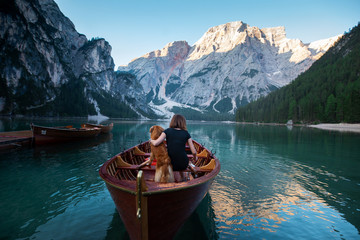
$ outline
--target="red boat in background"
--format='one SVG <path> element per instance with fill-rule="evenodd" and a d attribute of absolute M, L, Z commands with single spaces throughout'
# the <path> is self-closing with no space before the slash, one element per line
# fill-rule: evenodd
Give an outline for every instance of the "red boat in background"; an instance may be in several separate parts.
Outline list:
<path fill-rule="evenodd" d="M 131 239 L 173 239 L 176 233 L 186 220 L 194 211 L 206 194 L 212 182 L 220 170 L 220 162 L 210 151 L 195 141 L 193 142 L 198 154 L 198 160 L 193 162 L 192 155 L 187 155 L 194 166 L 185 171 L 189 173 L 189 181 L 174 183 L 162 183 L 154 182 L 155 166 L 148 166 L 146 160 L 150 155 L 151 148 L 149 142 L 145 142 L 116 155 L 104 163 L 99 171 L 100 177 L 104 180 L 118 211 Z"/>
<path fill-rule="evenodd" d="M 100 128 L 73 128 L 73 126 L 55 127 L 48 127 L 31 124 L 31 127 L 36 146 L 37 145 L 40 145 L 54 143 L 73 141 L 85 139 L 95 137 L 100 134 L 101 130 Z"/>

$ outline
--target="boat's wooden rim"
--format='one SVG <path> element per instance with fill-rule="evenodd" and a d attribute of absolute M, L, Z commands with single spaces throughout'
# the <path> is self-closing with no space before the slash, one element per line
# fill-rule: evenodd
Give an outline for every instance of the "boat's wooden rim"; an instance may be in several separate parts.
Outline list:
<path fill-rule="evenodd" d="M 65 126 L 63 127 L 50 127 L 37 125 L 31 124 L 31 128 L 35 127 L 38 128 L 50 129 L 60 131 L 68 131 L 66 132 L 71 131 L 99 131 L 102 129 L 98 128 L 69 128 Z"/>
<path fill-rule="evenodd" d="M 190 188 L 200 185 L 205 184 L 215 178 L 217 174 L 212 174 L 212 176 L 208 178 L 208 175 L 197 178 L 186 182 L 174 183 L 158 183 L 146 182 L 146 183 L 149 189 L 150 188 L 155 185 L 159 188 L 164 188 L 160 190 L 152 190 L 141 193 L 145 196 L 148 196 L 157 194 L 161 194 L 167 192 L 174 192 L 179 191 Z M 130 190 L 129 187 L 121 186 L 119 185 L 125 185 L 121 183 L 120 184 L 120 180 L 116 181 L 110 181 L 102 176 L 101 177 L 105 182 L 113 187 L 129 193 L 135 195 L 136 195 L 136 190 Z M 126 182 L 129 183 L 127 186 L 133 185 L 135 188 L 136 181 L 132 180 L 122 180 L 122 182 Z M 205 179 L 200 179 L 202 178 L 207 178 Z M 115 183 L 118 182 L 118 184 Z"/>
<path fill-rule="evenodd" d="M 98 124 L 88 123 L 84 123 L 84 125 L 87 125 L 95 127 L 113 127 L 114 124 L 112 123 L 106 124 L 108 125 Z"/>
<path fill-rule="evenodd" d="M 215 160 L 215 166 L 213 170 L 208 172 L 206 175 L 184 182 L 174 183 L 158 183 L 154 182 L 146 181 L 147 187 L 148 185 L 148 190 L 142 193 L 144 196 L 148 196 L 156 194 L 159 194 L 167 192 L 171 192 L 180 191 L 200 185 L 205 184 L 212 180 L 216 177 L 220 170 L 220 164 L 218 159 L 214 156 L 211 157 Z M 132 194 L 136 196 L 136 181 L 132 180 L 120 180 L 108 174 L 107 170 L 107 166 L 119 156 L 123 153 L 119 153 L 105 162 L 101 167 L 99 171 L 101 177 L 105 182 L 107 184 L 113 187 Z M 208 153 L 212 153 L 209 150 L 202 146 Z M 136 145 L 138 146 L 142 144 Z"/>

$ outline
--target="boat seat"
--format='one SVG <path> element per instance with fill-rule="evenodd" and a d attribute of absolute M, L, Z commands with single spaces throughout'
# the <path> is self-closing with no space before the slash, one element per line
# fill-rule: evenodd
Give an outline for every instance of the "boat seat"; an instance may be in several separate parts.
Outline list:
<path fill-rule="evenodd" d="M 125 169 L 132 170 L 137 170 L 150 171 L 154 171 L 156 170 L 156 166 L 153 165 L 149 166 L 145 166 L 141 168 L 140 169 L 138 165 L 133 165 L 129 166 L 124 166 L 116 167 L 116 169 L 122 169 L 127 170 Z M 194 171 L 200 173 L 205 172 L 203 173 L 212 171 L 212 169 L 211 168 L 197 167 L 193 167 Z M 192 170 L 188 169 L 187 169 L 182 172 L 192 172 Z"/>
<path fill-rule="evenodd" d="M 134 150 L 133 154 L 136 156 L 143 156 L 147 158 L 150 157 L 151 153 L 146 153 L 141 150 L 137 147 L 135 147 Z M 203 151 L 199 153 L 197 153 L 197 157 L 200 158 L 206 158 L 210 155 L 208 153 L 204 148 Z M 193 155 L 191 154 L 187 154 L 188 159 L 193 158 Z"/>
<path fill-rule="evenodd" d="M 156 169 L 156 167 L 154 166 L 146 166 L 141 168 L 140 169 L 138 165 L 132 165 L 130 166 L 124 166 L 116 167 L 116 169 L 121 169 L 136 170 L 151 171 L 155 171 Z"/>
<path fill-rule="evenodd" d="M 136 153 L 133 155 L 138 156 L 143 156 L 147 158 L 148 156 L 149 158 L 151 153 Z M 207 158 L 207 156 L 201 155 L 197 155 L 198 158 Z M 192 154 L 191 154 L 187 154 L 187 156 L 189 159 L 194 157 L 193 156 Z"/>

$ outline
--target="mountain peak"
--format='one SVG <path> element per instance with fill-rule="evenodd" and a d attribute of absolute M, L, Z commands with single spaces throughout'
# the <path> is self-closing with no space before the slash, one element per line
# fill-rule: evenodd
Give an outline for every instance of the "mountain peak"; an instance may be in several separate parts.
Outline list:
<path fill-rule="evenodd" d="M 224 31 L 225 33 L 230 32 L 230 33 L 235 30 L 236 31 L 241 32 L 245 30 L 248 26 L 248 24 L 244 23 L 241 21 L 234 21 L 236 22 L 231 22 L 216 26 L 210 28 L 207 32 L 211 32 Z"/>
<path fill-rule="evenodd" d="M 286 39 L 286 34 L 285 27 L 283 26 L 277 26 L 279 27 L 264 28 L 260 30 L 264 33 L 265 37 L 266 35 L 266 40 L 267 40 L 273 45 L 279 45 L 281 41 L 282 41 Z"/>
<path fill-rule="evenodd" d="M 258 27 L 253 27 L 241 21 L 231 22 L 210 28 L 198 41 L 194 44 L 192 53 L 189 57 L 189 60 L 195 60 L 200 58 L 213 52 L 227 52 L 232 50 L 239 45 L 244 44 L 247 39 L 253 38 L 258 40 L 264 43 L 267 41 L 272 45 L 276 46 L 281 44 L 286 38 L 286 34 L 284 26 L 279 27 L 259 29 Z"/>
<path fill-rule="evenodd" d="M 133 59 L 129 64 L 139 59 L 144 58 L 148 59 L 160 57 L 173 57 L 182 58 L 186 57 L 190 48 L 189 44 L 185 41 L 173 41 L 175 42 L 171 42 L 166 45 L 160 50 L 156 50 L 148 53 L 138 58 Z"/>

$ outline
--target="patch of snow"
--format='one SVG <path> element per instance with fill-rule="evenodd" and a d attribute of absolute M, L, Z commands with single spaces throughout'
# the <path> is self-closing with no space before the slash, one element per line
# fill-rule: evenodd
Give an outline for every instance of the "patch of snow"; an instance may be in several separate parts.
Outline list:
<path fill-rule="evenodd" d="M 326 39 L 322 39 L 322 40 L 315 41 L 309 44 L 309 48 L 312 49 L 316 50 L 317 54 L 318 52 L 327 51 L 340 37 L 344 36 L 342 34 L 341 35 L 337 35 L 337 36 Z"/>
<path fill-rule="evenodd" d="M 175 102 L 169 99 L 166 99 L 166 101 L 164 104 L 160 105 L 155 105 L 152 101 L 149 103 L 149 107 L 158 115 L 160 116 L 164 116 L 167 118 L 171 118 L 174 113 L 171 111 L 173 107 L 188 108 L 195 110 L 199 112 L 203 112 L 202 110 L 198 108 L 192 107 L 188 105 Z"/>
<path fill-rule="evenodd" d="M 220 111 L 219 111 L 215 108 L 216 104 L 222 99 L 219 99 L 214 103 L 213 107 L 212 107 L 215 112 L 220 113 Z"/>
<path fill-rule="evenodd" d="M 90 115 L 88 116 L 88 120 L 93 120 L 98 122 L 99 123 L 108 119 L 110 118 L 106 116 L 105 116 L 100 113 L 100 109 L 96 100 L 91 98 L 90 100 L 89 98 L 90 103 L 94 104 L 95 109 L 97 113 L 97 115 Z"/>
<path fill-rule="evenodd" d="M 89 115 L 88 118 L 89 121 L 96 121 L 98 124 L 104 121 L 109 119 L 110 118 L 99 113 L 97 114 L 99 115 Z"/>
<path fill-rule="evenodd" d="M 202 107 L 206 107 L 210 105 L 213 100 L 215 96 L 215 94 L 213 91 L 210 95 L 209 99 L 207 99 L 209 100 L 205 102 L 200 105 Z"/>
<path fill-rule="evenodd" d="M 236 102 L 234 98 L 231 98 L 232 106 L 232 110 L 231 110 L 227 113 L 234 114 L 235 114 L 235 110 L 237 109 L 236 106 Z"/>
<path fill-rule="evenodd" d="M 273 72 L 272 75 L 276 75 L 281 74 L 281 71 L 275 71 L 277 72 Z"/>
<path fill-rule="evenodd" d="M 55 97 L 54 95 L 54 97 L 46 101 L 45 102 L 45 103 L 39 105 L 26 107 L 27 110 L 35 109 L 38 108 L 43 107 L 46 103 L 54 101 Z"/>

